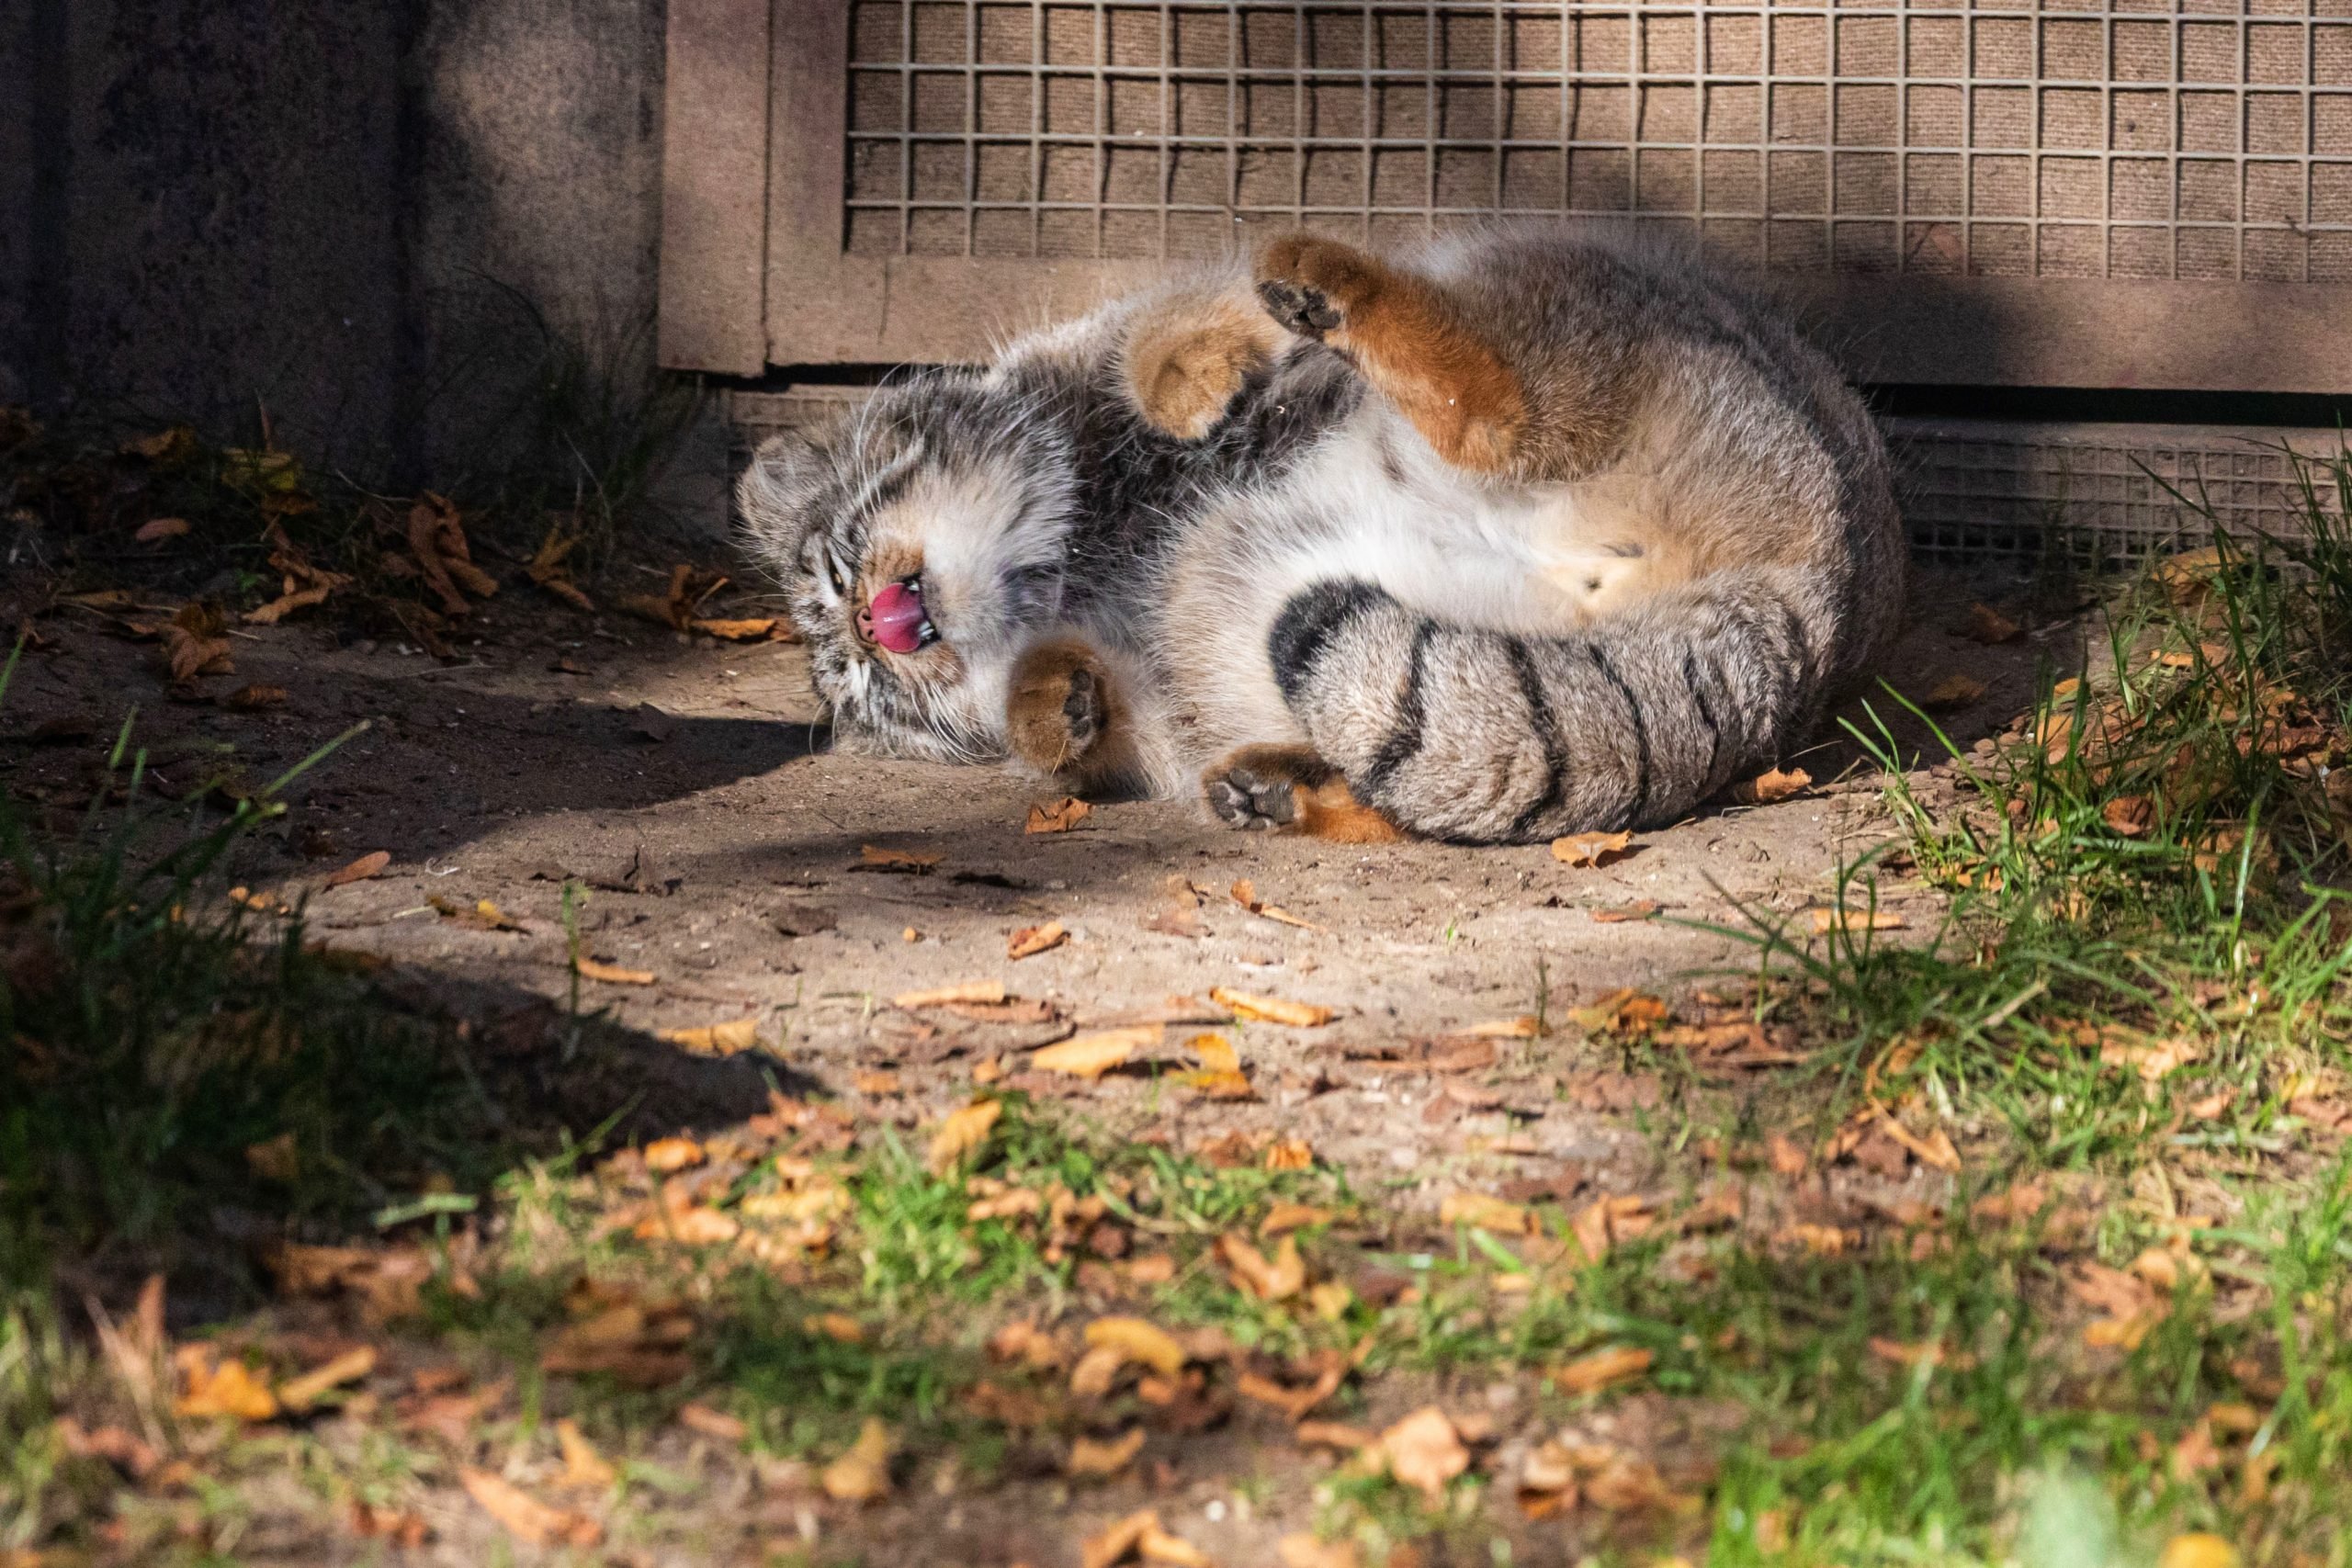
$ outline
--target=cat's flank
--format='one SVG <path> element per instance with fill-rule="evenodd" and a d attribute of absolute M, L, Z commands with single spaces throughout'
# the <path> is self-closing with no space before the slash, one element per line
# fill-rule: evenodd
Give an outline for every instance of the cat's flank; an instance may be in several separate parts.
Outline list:
<path fill-rule="evenodd" d="M 1520 230 L 1452 240 L 1391 261 L 1311 235 L 1278 240 L 1248 265 L 1177 278 L 1011 344 L 986 368 L 932 371 L 882 390 L 816 443 L 787 435 L 763 446 L 740 489 L 754 546 L 783 578 L 842 745 L 885 753 L 976 762 L 1013 757 L 1074 788 L 1200 794 L 1222 821 L 1364 840 L 1406 834 L 1501 842 L 1670 821 L 1802 743 L 1831 695 L 1867 671 L 1897 629 L 1905 561 L 1884 453 L 1871 421 L 1828 362 L 1780 317 L 1687 259 L 1556 231 Z"/>

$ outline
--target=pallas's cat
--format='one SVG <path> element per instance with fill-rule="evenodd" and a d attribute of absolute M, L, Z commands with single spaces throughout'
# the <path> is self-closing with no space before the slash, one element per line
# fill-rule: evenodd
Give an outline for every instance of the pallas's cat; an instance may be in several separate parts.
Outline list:
<path fill-rule="evenodd" d="M 1905 560 L 1885 453 L 1869 416 L 1831 365 L 1781 316 L 1687 257 L 1559 230 L 1493 230 L 1389 259 L 1304 233 L 1274 242 L 1251 260 L 1180 276 L 1010 344 L 986 367 L 929 371 L 881 389 L 831 433 L 772 439 L 742 477 L 739 496 L 755 549 L 781 578 L 843 748 L 957 761 L 1020 761 L 1074 789 L 1198 795 L 1225 823 L 1367 840 L 1406 834 L 1492 842 L 1664 823 L 1787 755 L 1894 636 Z"/>

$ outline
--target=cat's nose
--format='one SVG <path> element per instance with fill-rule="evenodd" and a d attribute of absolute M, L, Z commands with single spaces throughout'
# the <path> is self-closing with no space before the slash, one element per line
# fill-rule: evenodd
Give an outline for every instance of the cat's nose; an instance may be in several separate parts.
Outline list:
<path fill-rule="evenodd" d="M 874 623 L 870 604 L 860 606 L 855 613 L 854 623 L 856 632 L 862 640 L 870 643 L 874 641 Z"/>

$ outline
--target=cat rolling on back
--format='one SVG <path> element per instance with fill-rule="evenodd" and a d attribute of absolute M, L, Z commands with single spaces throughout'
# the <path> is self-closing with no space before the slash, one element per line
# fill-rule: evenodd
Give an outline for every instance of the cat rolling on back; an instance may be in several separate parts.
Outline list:
<path fill-rule="evenodd" d="M 1899 622 L 1905 559 L 1884 452 L 1861 404 L 1791 324 L 1689 260 L 1555 231 L 1498 230 L 1388 261 L 1313 235 L 1277 240 L 1248 265 L 1178 278 L 1012 343 L 985 367 L 927 373 L 883 390 L 817 442 L 780 436 L 758 453 L 739 491 L 753 547 L 783 580 L 842 747 L 948 761 L 1017 760 L 1074 789 L 1199 794 L 1223 822 L 1363 840 L 1409 834 L 1483 843 L 1663 823 L 1784 757 L 1888 647 Z"/>

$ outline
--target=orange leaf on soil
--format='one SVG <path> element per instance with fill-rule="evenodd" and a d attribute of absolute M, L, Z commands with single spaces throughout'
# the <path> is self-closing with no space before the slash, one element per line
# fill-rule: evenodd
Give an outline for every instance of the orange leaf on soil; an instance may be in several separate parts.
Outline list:
<path fill-rule="evenodd" d="M 1442 1201 L 1438 1217 L 1442 1225 L 1466 1224 L 1501 1235 L 1521 1235 L 1532 1234 L 1536 1227 L 1533 1214 L 1526 1208 L 1487 1194 L 1471 1191 L 1457 1191 L 1447 1194 Z"/>
<path fill-rule="evenodd" d="M 1773 769 L 1753 779 L 1736 784 L 1731 791 L 1731 797 L 1736 803 L 1750 805 L 1770 805 L 1792 797 L 1809 787 L 1813 782 L 1809 773 L 1802 769 L 1786 770 Z"/>
<path fill-rule="evenodd" d="M 703 1163 L 707 1153 L 701 1145 L 690 1138 L 675 1136 L 654 1140 L 644 1147 L 641 1156 L 647 1169 L 657 1174 L 669 1174 Z"/>
<path fill-rule="evenodd" d="M 165 516 L 153 519 L 140 526 L 134 534 L 134 541 L 144 544 L 157 543 L 166 539 L 185 536 L 189 532 L 190 525 L 187 519 L 175 516 Z"/>
<path fill-rule="evenodd" d="M 721 1442 L 739 1443 L 749 1434 L 744 1421 L 695 1400 L 683 1405 L 676 1412 L 677 1422 L 690 1430 Z"/>
<path fill-rule="evenodd" d="M 1001 980 L 990 979 L 901 993 L 890 998 L 894 1007 L 909 1010 L 961 1004 L 1001 1004 L 1007 996 Z"/>
<path fill-rule="evenodd" d="M 1928 689 L 1920 700 L 1920 705 L 1931 712 L 1945 712 L 1963 709 L 1982 699 L 1987 690 L 1984 682 L 1962 673 L 1952 673 L 1942 678 Z"/>
<path fill-rule="evenodd" d="M 279 1386 L 277 1399 L 288 1411 L 304 1412 L 330 1390 L 365 1379 L 374 1371 L 378 1354 L 372 1347 L 362 1346 L 336 1357 L 319 1367 Z"/>
<path fill-rule="evenodd" d="M 1069 831 L 1091 814 L 1092 808 L 1090 803 L 1073 796 L 1067 796 L 1051 803 L 1032 805 L 1029 809 L 1024 830 L 1030 834 L 1057 833 Z"/>
<path fill-rule="evenodd" d="M 1008 941 L 1008 958 L 1016 961 L 1044 953 L 1060 945 L 1068 940 L 1068 931 L 1059 921 L 1051 921 L 1042 925 L 1024 928 L 1015 931 Z"/>
<path fill-rule="evenodd" d="M 870 844 L 862 844 L 860 864 L 868 868 L 923 874 L 934 870 L 944 860 L 944 855 L 936 853 L 925 854 L 880 847 Z"/>
<path fill-rule="evenodd" d="M 1276 1543 L 1277 1557 L 1283 1568 L 1361 1568 L 1361 1560 L 1354 1544 L 1345 1540 L 1325 1543 L 1311 1532 L 1299 1531 L 1284 1535 Z"/>
<path fill-rule="evenodd" d="M 749 1050 L 755 1044 L 758 1019 L 754 1016 L 707 1026 L 661 1031 L 656 1038 L 698 1055 L 729 1056 Z"/>
<path fill-rule="evenodd" d="M 2019 623 L 1999 611 L 1980 602 L 1972 604 L 1963 634 L 1973 640 L 1988 645 L 2004 644 L 2017 639 L 2023 633 Z"/>
<path fill-rule="evenodd" d="M 459 1481 L 470 1496 L 513 1536 L 529 1545 L 567 1544 L 584 1548 L 594 1544 L 602 1538 L 602 1526 L 595 1520 L 548 1506 L 496 1474 L 466 1465 L 459 1470 Z"/>
<path fill-rule="evenodd" d="M 2123 795 L 2109 799 L 2102 807 L 2101 818 L 2106 826 L 2120 836 L 2132 838 L 2144 836 L 2154 824 L 2155 809 L 2154 801 L 2145 795 Z"/>
<path fill-rule="evenodd" d="M 1324 1007 L 1216 987 L 1210 991 L 1211 999 L 1223 1005 L 1245 1021 L 1271 1022 L 1298 1028 L 1318 1027 L 1329 1022 L 1334 1015 L 1331 1010 Z"/>
<path fill-rule="evenodd" d="M 1270 1171 L 1302 1170 L 1310 1168 L 1315 1161 L 1311 1146 L 1301 1138 L 1277 1139 L 1267 1146 L 1261 1162 L 1263 1168 Z"/>
<path fill-rule="evenodd" d="M 611 984 L 643 986 L 655 984 L 657 976 L 652 971 L 630 969 L 607 964 L 584 956 L 576 960 L 574 968 L 583 978 Z"/>
<path fill-rule="evenodd" d="M 1108 1030 L 1084 1035 L 1036 1051 L 1029 1060 L 1033 1070 L 1060 1073 L 1091 1079 L 1126 1061 L 1136 1050 L 1159 1044 L 1164 1033 L 1163 1025 L 1150 1024 Z"/>
<path fill-rule="evenodd" d="M 1091 1349 L 1114 1351 L 1125 1360 L 1147 1365 L 1162 1376 L 1173 1377 L 1182 1371 L 1186 1358 L 1182 1346 L 1170 1334 L 1145 1320 L 1135 1316 L 1113 1316 L 1095 1319 L 1085 1326 L 1084 1340 Z"/>
<path fill-rule="evenodd" d="M 228 1416 L 246 1424 L 266 1421 L 278 1415 L 279 1404 L 275 1396 L 238 1359 L 216 1365 L 212 1347 L 201 1343 L 180 1348 L 174 1355 L 184 1379 L 184 1391 L 175 1404 L 175 1414 L 187 1419 Z"/>
<path fill-rule="evenodd" d="M 861 1504 L 873 1502 L 887 1495 L 892 1486 L 888 1467 L 894 1444 L 888 1427 L 878 1418 L 867 1417 L 854 1444 L 820 1473 L 820 1482 L 826 1493 L 838 1500 Z"/>
<path fill-rule="evenodd" d="M 742 642 L 786 641 L 795 640 L 788 626 L 777 617 L 735 619 L 694 618 L 689 623 L 690 629 L 723 640 Z"/>
<path fill-rule="evenodd" d="M 1815 934 L 1824 934 L 1836 931 L 1849 932 L 1905 929 L 1908 923 L 1902 914 L 1892 910 L 1824 908 L 1811 910 L 1811 919 Z"/>
<path fill-rule="evenodd" d="M 1597 923 L 1619 923 L 1647 920 L 1659 913 L 1662 906 L 1651 900 L 1638 900 L 1625 905 L 1594 908 L 1589 911 L 1590 919 Z"/>
<path fill-rule="evenodd" d="M 566 1417 L 555 1422 L 555 1429 L 565 1469 L 557 1484 L 568 1487 L 594 1490 L 610 1487 L 617 1478 L 617 1472 L 585 1437 L 572 1419 Z"/>
<path fill-rule="evenodd" d="M 1260 1235 L 1272 1235 L 1306 1226 L 1327 1224 L 1336 1217 L 1332 1210 L 1284 1201 L 1273 1203 L 1258 1227 Z"/>
<path fill-rule="evenodd" d="M 269 684 L 249 683 L 228 694 L 220 699 L 222 705 L 234 710 L 249 712 L 258 711 L 281 705 L 287 702 L 289 694 L 286 687 Z"/>
<path fill-rule="evenodd" d="M 1595 1351 L 1565 1364 L 1551 1374 L 1551 1382 L 1563 1393 L 1573 1396 L 1589 1393 L 1638 1378 L 1648 1371 L 1654 1359 L 1653 1352 L 1645 1348 L 1620 1346 Z"/>
<path fill-rule="evenodd" d="M 1433 1504 L 1442 1498 L 1446 1485 L 1468 1468 L 1471 1458 L 1454 1425 L 1441 1408 L 1431 1404 L 1412 1413 L 1383 1431 L 1378 1439 L 1379 1450 L 1390 1473 L 1401 1483 L 1419 1489 Z"/>
<path fill-rule="evenodd" d="M 1283 1236 L 1273 1258 L 1270 1259 L 1253 1245 L 1236 1235 L 1222 1235 L 1215 1246 L 1219 1258 L 1224 1261 L 1237 1287 L 1264 1301 L 1279 1301 L 1297 1294 L 1306 1285 L 1306 1268 L 1294 1237 Z"/>
<path fill-rule="evenodd" d="M 1065 1473 L 1073 1476 L 1113 1476 L 1126 1469 L 1139 1451 L 1147 1438 L 1142 1427 L 1135 1427 L 1115 1439 L 1101 1440 L 1081 1437 L 1075 1439 L 1065 1462 Z"/>
<path fill-rule="evenodd" d="M 326 887 L 336 887 L 375 877 L 388 867 L 391 860 L 389 852 L 378 851 L 362 856 L 329 875 L 324 884 Z"/>
<path fill-rule="evenodd" d="M 966 1156 L 982 1146 L 1002 1112 L 1001 1102 L 987 1099 L 956 1110 L 943 1119 L 927 1149 L 927 1166 L 935 1174 L 945 1174 Z"/>
<path fill-rule="evenodd" d="M 1633 834 L 1629 831 L 1589 832 L 1561 837 L 1551 841 L 1550 850 L 1555 858 L 1567 864 L 1599 868 L 1624 856 L 1630 850 Z"/>

